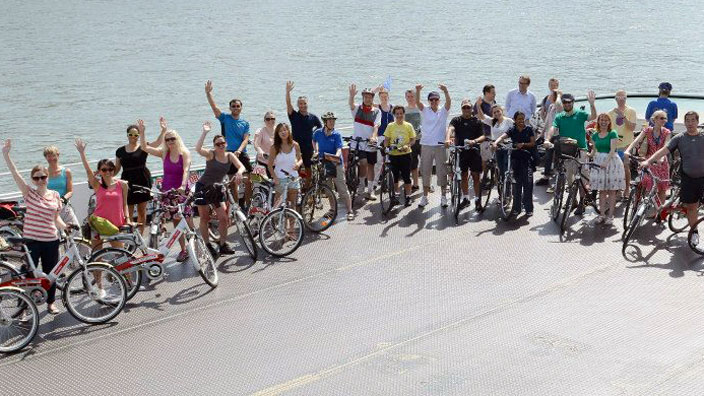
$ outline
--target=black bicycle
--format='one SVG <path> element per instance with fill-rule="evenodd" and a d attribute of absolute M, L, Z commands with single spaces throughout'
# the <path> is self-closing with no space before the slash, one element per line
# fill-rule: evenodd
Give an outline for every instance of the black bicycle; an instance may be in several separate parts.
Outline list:
<path fill-rule="evenodd" d="M 335 193 L 327 183 L 328 178 L 334 176 L 327 171 L 331 165 L 332 169 L 336 169 L 335 164 L 330 161 L 315 156 L 312 160 L 311 171 L 311 185 L 303 194 L 299 211 L 308 230 L 318 233 L 325 231 L 334 223 L 337 216 L 337 199 Z"/>
<path fill-rule="evenodd" d="M 383 216 L 386 216 L 391 210 L 395 206 L 399 204 L 399 200 L 395 191 L 395 183 L 390 161 L 390 152 L 401 147 L 400 145 L 393 144 L 386 147 L 383 146 L 379 148 L 383 155 L 384 160 L 378 180 L 380 205 Z"/>
<path fill-rule="evenodd" d="M 479 151 L 479 145 L 469 145 L 469 139 L 464 139 L 464 145 L 453 145 L 449 147 L 450 151 L 450 156 L 448 160 L 448 164 L 449 170 L 448 175 L 451 199 L 450 205 L 456 225 L 459 221 L 459 214 L 461 210 L 465 205 L 462 199 L 462 188 L 461 184 L 462 178 L 462 174 L 460 166 L 460 162 L 461 152 L 471 150 Z"/>
<path fill-rule="evenodd" d="M 578 166 L 574 176 L 574 180 L 569 186 L 567 190 L 568 194 L 562 213 L 562 217 L 560 225 L 560 238 L 562 239 L 567 229 L 567 220 L 576 208 L 581 207 L 591 206 L 597 214 L 600 214 L 597 203 L 597 190 L 590 190 L 588 185 L 589 181 L 588 177 L 582 175 L 582 167 L 590 168 L 601 169 L 601 166 L 592 162 L 580 162 L 577 158 L 560 153 L 561 159 L 565 160 L 574 161 Z M 580 193 L 580 189 L 583 193 L 582 199 L 577 199 Z"/>
<path fill-rule="evenodd" d="M 360 137 L 343 137 L 343 140 L 348 143 L 349 150 L 347 168 L 345 172 L 346 181 L 353 206 L 357 196 L 360 179 L 358 171 L 360 161 L 365 153 L 363 150 L 359 149 L 360 144 L 369 142 L 369 139 L 365 139 Z"/>

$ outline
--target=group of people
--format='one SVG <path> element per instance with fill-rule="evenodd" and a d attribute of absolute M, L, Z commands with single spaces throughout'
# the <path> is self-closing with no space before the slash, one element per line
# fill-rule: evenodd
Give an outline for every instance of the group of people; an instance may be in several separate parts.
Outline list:
<path fill-rule="evenodd" d="M 512 165 L 516 180 L 512 214 L 533 214 L 533 174 L 536 169 L 536 148 L 541 137 L 546 150 L 543 176 L 536 184 L 545 184 L 552 193 L 550 178 L 554 172 L 554 151 L 559 138 L 572 138 L 579 148 L 577 159 L 592 159 L 600 168 L 591 170 L 590 187 L 599 191 L 601 214 L 596 221 L 608 225 L 613 222 L 614 207 L 619 196 L 627 196 L 631 177 L 628 157 L 636 152 L 645 159 L 640 163 L 663 180 L 656 186 L 663 196 L 668 188 L 669 167 L 666 154 L 678 149 L 683 163 L 681 201 L 689 206 L 689 222 L 693 225 L 697 218 L 697 205 L 704 191 L 704 137 L 698 133 L 699 115 L 690 111 L 684 117 L 687 132 L 672 138 L 673 123 L 678 116 L 676 104 L 668 98 L 672 87 L 669 83 L 661 83 L 659 98 L 648 105 L 645 117 L 651 122 L 635 139 L 636 111 L 627 104 L 626 91 L 617 91 L 616 105 L 610 112 L 597 114 L 594 92 L 588 91 L 589 112 L 575 108 L 575 96 L 560 91 L 558 79 L 549 79 L 549 93 L 542 99 L 539 113 L 536 97 L 528 88 L 531 82 L 529 76 L 520 76 L 517 89 L 508 92 L 504 107 L 496 103 L 496 87 L 487 83 L 475 102 L 465 98 L 460 105 L 461 113 L 448 122 L 452 101 L 448 88 L 442 84 L 427 94 L 425 104 L 421 99 L 423 84 L 404 91 L 405 105 L 390 105 L 388 89 L 381 86 L 361 91 L 361 103 L 356 102 L 357 86 L 349 86 L 349 107 L 353 121 L 353 137 L 358 139 L 360 192 L 367 201 L 375 201 L 375 178 L 383 161 L 379 146 L 391 147 L 388 154 L 397 190 L 404 183 L 404 205 L 411 206 L 413 193 L 423 187 L 419 207 L 427 207 L 433 187 L 431 177 L 435 169 L 441 207 L 447 206 L 447 147 L 452 145 L 477 147 L 460 153 L 462 205 L 469 205 L 471 177 L 476 209 L 482 211 L 480 178 L 491 158 L 495 158 L 501 173 Z M 213 97 L 213 82 L 205 83 L 206 98 L 221 127 L 221 133 L 212 136 L 212 148 L 203 147 L 212 127 L 207 121 L 195 146 L 196 153 L 205 158 L 205 169 L 194 187 L 199 218 L 199 230 L 205 240 L 209 240 L 208 227 L 212 208 L 219 219 L 220 253 L 231 254 L 233 249 L 226 243 L 228 222 L 221 182 L 228 176 L 236 182 L 230 183 L 234 197 L 239 197 L 238 187 L 242 184 L 245 207 L 251 197 L 253 165 L 260 168 L 276 184 L 276 200 L 287 199 L 294 204 L 301 186 L 293 175 L 303 175 L 303 185 L 309 182 L 313 157 L 334 165 L 336 171 L 332 182 L 347 210 L 347 220 L 353 220 L 355 215 L 345 178 L 342 134 L 334 127 L 337 118 L 333 112 L 325 112 L 321 120 L 309 110 L 308 97 L 298 96 L 295 107 L 291 96 L 295 83 L 286 82 L 285 97 L 288 121 L 278 123 L 274 111 L 264 113 L 263 124 L 253 135 L 254 161 L 249 157 L 250 125 L 242 116 L 243 100 L 231 99 L 228 112 L 222 112 Z M 144 122 L 140 120 L 126 128 L 127 143 L 116 150 L 115 159 L 101 159 L 94 170 L 87 159 L 85 142 L 77 138 L 75 143 L 90 185 L 96 195 L 96 206 L 91 216 L 94 245 L 100 244 L 100 229 L 107 224 L 116 228 L 136 220 L 141 230 L 146 221 L 146 210 L 152 178 L 146 163 L 149 154 L 161 158 L 163 166 L 162 190 L 190 191 L 188 175 L 193 157 L 177 131 L 169 128 L 163 116 L 160 120 L 160 133 L 154 141 L 147 142 Z M 3 156 L 27 206 L 23 232 L 33 259 L 48 273 L 58 260 L 58 232 L 76 219 L 66 204 L 73 194 L 73 173 L 59 164 L 60 151 L 51 145 L 43 151 L 48 166 L 38 165 L 30 171 L 31 183 L 26 182 L 16 168 L 10 156 L 12 144 L 9 139 L 4 142 Z M 500 145 L 509 138 L 514 148 L 511 164 L 506 163 L 507 153 Z M 571 162 L 566 164 L 568 182 L 581 169 Z M 53 288 L 48 299 L 48 312 L 57 313 Z M 545 128 L 537 131 L 530 122 L 535 117 L 543 120 Z M 178 262 L 188 257 L 182 240 Z M 289 195 L 282 196 L 284 183 Z"/>

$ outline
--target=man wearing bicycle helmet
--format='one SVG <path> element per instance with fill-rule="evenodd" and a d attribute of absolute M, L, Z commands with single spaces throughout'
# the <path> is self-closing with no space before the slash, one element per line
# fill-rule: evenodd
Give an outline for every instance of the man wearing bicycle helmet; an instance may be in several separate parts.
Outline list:
<path fill-rule="evenodd" d="M 482 161 L 478 146 L 486 139 L 483 128 L 484 124 L 475 116 L 470 99 L 464 99 L 461 104 L 462 114 L 452 119 L 448 128 L 448 132 L 451 137 L 454 136 L 454 144 L 457 146 L 465 146 L 466 143 L 474 149 L 460 151 L 460 167 L 462 175 L 462 195 L 461 203 L 464 207 L 469 204 L 469 185 L 468 180 L 469 172 L 471 171 L 475 196 L 475 207 L 477 211 L 481 211 L 481 202 L 480 177 L 482 170 Z"/>
<path fill-rule="evenodd" d="M 317 152 L 320 159 L 328 161 L 335 164 L 336 174 L 333 180 L 340 200 L 345 203 L 347 210 L 347 220 L 350 221 L 354 219 L 354 215 L 351 200 L 346 183 L 342 157 L 342 149 L 343 147 L 342 138 L 339 132 L 335 130 L 335 122 L 337 118 L 333 112 L 325 112 L 322 117 L 324 126 L 314 132 L 312 138 L 315 152 Z"/>
<path fill-rule="evenodd" d="M 349 88 L 349 106 L 354 122 L 354 128 L 353 137 L 359 137 L 363 139 L 369 139 L 371 143 L 375 143 L 377 138 L 378 131 L 381 120 L 381 114 L 378 108 L 373 107 L 374 92 L 370 89 L 364 89 L 362 92 L 363 103 L 359 105 L 355 104 L 355 97 L 357 93 L 356 85 L 352 84 Z M 359 166 L 360 186 L 361 193 L 364 189 L 366 183 L 361 181 L 366 179 L 367 192 L 365 196 L 367 200 L 376 200 L 373 193 L 374 175 L 374 166 L 377 161 L 377 153 L 376 148 L 372 147 L 366 142 L 360 142 L 358 148 L 361 155 L 363 156 Z"/>

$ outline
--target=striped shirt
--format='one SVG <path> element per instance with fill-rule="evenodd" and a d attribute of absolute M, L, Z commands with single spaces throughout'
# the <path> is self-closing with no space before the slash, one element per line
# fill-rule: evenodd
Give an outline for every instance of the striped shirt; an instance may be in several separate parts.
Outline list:
<path fill-rule="evenodd" d="M 48 194 L 49 198 L 42 196 L 35 190 L 30 188 L 24 197 L 24 201 L 27 208 L 24 220 L 23 232 L 23 236 L 28 239 L 47 242 L 58 240 L 58 231 L 55 224 L 55 219 L 57 214 L 61 208 L 61 203 L 58 192 L 52 190 L 48 190 Z"/>

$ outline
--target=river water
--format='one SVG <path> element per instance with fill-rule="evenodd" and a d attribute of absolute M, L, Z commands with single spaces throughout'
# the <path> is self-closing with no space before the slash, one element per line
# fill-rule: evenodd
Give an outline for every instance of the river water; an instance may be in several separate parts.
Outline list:
<path fill-rule="evenodd" d="M 113 157 L 115 149 L 126 142 L 125 127 L 138 118 L 146 119 L 148 137 L 157 136 L 159 115 L 165 116 L 190 147 L 194 145 L 204 120 L 216 122 L 207 104 L 203 88 L 206 79 L 214 79 L 216 100 L 223 110 L 234 96 L 244 101 L 243 117 L 251 122 L 252 132 L 262 125 L 264 112 L 270 108 L 278 112 L 278 120 L 285 120 L 285 80 L 296 80 L 294 95 L 308 95 L 312 113 L 337 112 L 339 125 L 350 125 L 346 86 L 355 82 L 359 88 L 377 85 L 390 75 L 392 79 L 391 101 L 402 103 L 403 91 L 421 82 L 429 89 L 441 82 L 447 83 L 457 111 L 461 97 L 475 98 L 488 81 L 496 85 L 500 103 L 507 91 L 517 86 L 518 75 L 525 73 L 532 77 L 531 90 L 541 97 L 546 93 L 548 77 L 559 77 L 563 89 L 582 97 L 588 88 L 606 94 L 623 87 L 631 92 L 656 93 L 658 82 L 671 81 L 675 93 L 702 93 L 704 41 L 700 32 L 704 17 L 696 2 L 676 0 L 665 3 L 653 1 L 530 2 L 500 1 L 487 2 L 425 1 L 351 3 L 339 0 L 230 2 L 217 0 L 156 2 L 87 0 L 70 2 L 4 0 L 0 24 L 0 136 L 14 138 L 13 156 L 21 170 L 41 161 L 42 146 L 55 143 L 61 150 L 64 164 L 79 160 L 72 143 L 74 136 L 87 139 L 89 158 Z M 0 188 L 13 189 L 4 163 L 0 167 Z"/>

